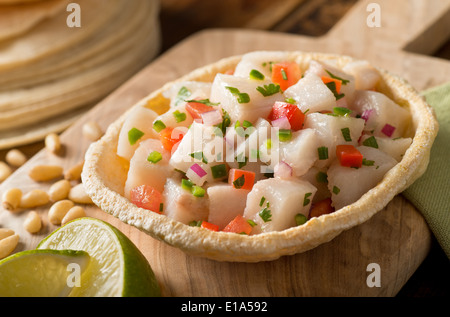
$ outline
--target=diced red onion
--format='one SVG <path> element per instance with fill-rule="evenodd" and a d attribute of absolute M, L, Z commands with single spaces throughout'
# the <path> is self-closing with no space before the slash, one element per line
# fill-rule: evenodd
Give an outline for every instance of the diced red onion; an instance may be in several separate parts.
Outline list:
<path fill-rule="evenodd" d="M 367 122 L 372 114 L 374 110 L 373 109 L 369 109 L 367 110 L 366 110 L 362 113 L 361 118 L 365 120 Z"/>
<path fill-rule="evenodd" d="M 186 176 L 193 182 L 198 186 L 202 186 L 204 182 L 205 182 L 207 177 L 207 173 L 201 166 L 196 163 L 190 167 L 186 173 Z"/>
<path fill-rule="evenodd" d="M 206 112 L 201 114 L 203 122 L 206 126 L 213 126 L 221 123 L 223 120 L 221 112 L 217 110 L 213 110 L 213 111 Z"/>
<path fill-rule="evenodd" d="M 293 175 L 293 171 L 291 166 L 283 161 L 281 161 L 275 165 L 274 172 L 274 177 L 283 178 L 288 178 L 292 176 Z"/>
<path fill-rule="evenodd" d="M 291 126 L 289 121 L 287 117 L 285 116 L 284 116 L 272 121 L 271 123 L 273 127 L 277 127 L 281 129 L 291 129 Z"/>
<path fill-rule="evenodd" d="M 386 124 L 381 131 L 384 134 L 389 137 L 391 137 L 393 134 L 396 128 L 388 124 Z"/>

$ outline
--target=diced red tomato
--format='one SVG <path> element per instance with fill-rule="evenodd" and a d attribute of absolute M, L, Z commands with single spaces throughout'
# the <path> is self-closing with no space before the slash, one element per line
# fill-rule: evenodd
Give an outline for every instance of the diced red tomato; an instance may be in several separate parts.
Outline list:
<path fill-rule="evenodd" d="M 339 95 L 342 85 L 342 81 L 338 79 L 332 78 L 327 76 L 323 76 L 322 79 L 322 81 L 326 84 L 330 82 L 334 82 L 336 87 L 336 91 Z"/>
<path fill-rule="evenodd" d="M 201 121 L 202 117 L 201 114 L 204 113 L 208 112 L 215 109 L 203 103 L 197 102 L 191 101 L 193 102 L 188 102 L 185 107 L 186 111 L 188 111 L 193 118 L 194 120 L 196 119 L 200 119 Z"/>
<path fill-rule="evenodd" d="M 363 155 L 352 145 L 338 145 L 336 148 L 336 154 L 340 162 L 341 166 L 349 167 L 353 167 L 360 168 L 362 165 L 363 159 Z"/>
<path fill-rule="evenodd" d="M 269 121 L 273 121 L 280 118 L 284 116 L 288 119 L 292 130 L 299 130 L 303 128 L 304 123 L 306 115 L 299 109 L 297 105 L 295 105 L 285 102 L 275 102 L 275 103 L 269 116 Z"/>
<path fill-rule="evenodd" d="M 248 235 L 252 232 L 252 227 L 243 216 L 239 215 L 238 215 L 221 231 L 228 232 L 232 232 L 240 234 L 244 233 Z"/>
<path fill-rule="evenodd" d="M 318 217 L 322 215 L 331 213 L 335 211 L 334 207 L 332 206 L 332 202 L 331 198 L 326 198 L 326 199 L 313 203 L 310 211 L 309 218 Z"/>
<path fill-rule="evenodd" d="M 141 185 L 132 189 L 130 193 L 130 199 L 132 203 L 139 207 L 161 214 L 160 209 L 162 201 L 162 195 L 159 191 L 148 185 Z"/>
<path fill-rule="evenodd" d="M 291 86 L 297 83 L 301 78 L 301 71 L 300 67 L 297 63 L 293 62 L 284 62 L 280 63 L 272 64 L 272 82 L 279 84 L 282 91 L 284 91 Z"/>
<path fill-rule="evenodd" d="M 219 226 L 205 221 L 202 221 L 201 226 L 203 228 L 213 231 L 219 231 Z"/>
<path fill-rule="evenodd" d="M 163 146 L 167 151 L 171 152 L 175 145 L 179 143 L 182 139 L 184 137 L 184 133 L 179 129 L 169 127 L 164 129 L 159 133 L 161 142 Z"/>
<path fill-rule="evenodd" d="M 229 184 L 233 186 L 238 189 L 243 189 L 250 190 L 253 188 L 255 180 L 255 174 L 254 172 L 237 169 L 231 169 L 229 173 Z"/>

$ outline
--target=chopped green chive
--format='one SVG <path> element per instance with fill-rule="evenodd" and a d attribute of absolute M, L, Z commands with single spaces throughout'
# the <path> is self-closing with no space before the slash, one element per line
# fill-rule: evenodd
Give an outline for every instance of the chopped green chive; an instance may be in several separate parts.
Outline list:
<path fill-rule="evenodd" d="M 327 70 L 325 70 L 331 78 L 339 80 L 342 82 L 342 85 L 346 85 L 351 81 L 347 80 L 346 80 L 337 76 L 333 74 Z"/>
<path fill-rule="evenodd" d="M 238 189 L 242 188 L 245 183 L 245 175 L 243 175 L 241 176 L 234 181 L 233 182 L 234 187 L 237 189 Z"/>
<path fill-rule="evenodd" d="M 130 145 L 134 145 L 144 134 L 145 133 L 136 128 L 132 128 L 128 133 L 128 138 Z"/>
<path fill-rule="evenodd" d="M 304 197 L 303 205 L 304 207 L 308 205 L 311 201 L 310 202 L 310 198 L 312 194 L 313 193 L 306 193 Z"/>
<path fill-rule="evenodd" d="M 259 92 L 265 97 L 271 96 L 277 93 L 281 92 L 281 87 L 272 83 L 271 84 L 262 86 L 259 86 L 255 89 Z"/>
<path fill-rule="evenodd" d="M 205 156 L 204 156 L 203 152 L 196 152 L 189 154 L 191 157 L 195 159 L 203 162 L 204 164 L 208 164 L 208 161 L 207 161 Z"/>
<path fill-rule="evenodd" d="M 296 103 L 295 99 L 291 98 L 287 98 L 286 97 L 285 102 L 292 104 L 296 104 Z"/>
<path fill-rule="evenodd" d="M 205 195 L 206 190 L 199 186 L 193 186 L 192 190 L 192 194 L 196 197 L 204 197 Z"/>
<path fill-rule="evenodd" d="M 153 125 L 153 129 L 158 133 L 162 131 L 162 130 L 166 128 L 166 125 L 160 120 L 156 120 L 158 121 L 155 121 Z"/>
<path fill-rule="evenodd" d="M 336 99 L 337 101 L 345 96 L 345 94 L 340 94 L 337 92 L 336 83 L 333 81 L 332 81 L 325 84 L 333 93 Z"/>
<path fill-rule="evenodd" d="M 328 152 L 328 148 L 326 147 L 320 147 L 319 146 L 318 151 L 319 160 L 327 160 L 329 157 Z"/>
<path fill-rule="evenodd" d="M 350 142 L 352 141 L 351 134 L 350 135 L 350 130 L 348 127 L 346 128 L 341 129 L 341 132 L 343 137 L 345 141 Z"/>
<path fill-rule="evenodd" d="M 300 213 L 296 215 L 295 216 L 295 221 L 297 226 L 299 226 L 305 224 L 307 221 L 307 217 L 304 215 Z"/>
<path fill-rule="evenodd" d="M 319 171 L 316 175 L 316 179 L 318 183 L 328 183 L 328 181 L 327 174 L 323 172 Z"/>
<path fill-rule="evenodd" d="M 332 192 L 337 195 L 340 193 L 340 188 L 336 186 L 333 186 Z"/>
<path fill-rule="evenodd" d="M 283 80 L 288 80 L 288 78 L 285 70 L 283 69 L 281 69 L 281 72 Z"/>
<path fill-rule="evenodd" d="M 237 88 L 233 87 L 230 87 L 229 86 L 225 87 L 227 89 L 234 95 L 238 98 L 237 99 L 238 103 L 248 103 L 250 102 L 250 98 L 248 94 L 246 93 L 241 93 Z"/>
<path fill-rule="evenodd" d="M 366 160 L 368 159 L 363 158 L 362 165 L 367 166 L 374 166 L 375 161 L 371 160 Z"/>
<path fill-rule="evenodd" d="M 162 158 L 163 158 L 161 153 L 157 151 L 152 151 L 154 152 L 150 153 L 147 159 L 147 161 L 151 162 L 151 163 L 155 164 L 162 160 Z"/>
<path fill-rule="evenodd" d="M 343 107 L 335 107 L 334 106 L 332 115 L 338 116 L 342 116 L 346 117 L 350 115 L 352 111 L 350 109 Z"/>
<path fill-rule="evenodd" d="M 178 110 L 176 110 L 173 114 L 177 123 L 179 123 L 185 121 L 187 117 L 186 113 L 183 113 Z"/>
<path fill-rule="evenodd" d="M 162 212 L 163 212 L 164 206 L 164 204 L 162 203 L 160 203 L 159 211 Z"/>
<path fill-rule="evenodd" d="M 370 137 L 363 141 L 363 145 L 369 147 L 377 148 L 378 150 L 378 144 L 376 138 L 373 136 Z"/>
<path fill-rule="evenodd" d="M 227 175 L 227 171 L 226 166 L 225 164 L 219 164 L 221 165 L 212 166 L 211 168 L 212 174 L 214 179 L 221 178 Z"/>
<path fill-rule="evenodd" d="M 270 222 L 271 220 L 272 215 L 270 210 L 267 207 L 263 209 L 258 213 L 261 218 L 264 222 Z"/>
<path fill-rule="evenodd" d="M 291 140 L 292 138 L 292 131 L 289 129 L 280 129 L 278 133 L 279 140 L 282 142 L 287 142 Z"/>
<path fill-rule="evenodd" d="M 260 72 L 258 70 L 252 69 L 250 72 L 250 78 L 256 80 L 264 80 L 265 78 L 265 76 Z"/>
<path fill-rule="evenodd" d="M 193 182 L 187 179 L 182 179 L 181 183 L 181 187 L 186 190 L 191 191 L 192 191 L 193 186 L 194 186 Z"/>
<path fill-rule="evenodd" d="M 248 218 L 247 223 L 248 223 L 252 226 L 250 227 L 255 227 L 257 225 L 253 220 L 249 219 Z"/>
<path fill-rule="evenodd" d="M 175 106 L 176 106 L 181 102 L 183 101 L 191 95 L 191 93 L 185 86 L 181 87 L 176 97 Z"/>
<path fill-rule="evenodd" d="M 263 196 L 260 201 L 259 206 L 262 207 L 266 199 L 264 196 Z"/>

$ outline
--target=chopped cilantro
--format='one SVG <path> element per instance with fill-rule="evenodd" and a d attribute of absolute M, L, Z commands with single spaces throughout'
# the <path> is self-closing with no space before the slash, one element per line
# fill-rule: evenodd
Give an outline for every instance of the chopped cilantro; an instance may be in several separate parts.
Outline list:
<path fill-rule="evenodd" d="M 259 92 L 265 97 L 271 96 L 282 91 L 279 85 L 276 85 L 272 83 L 271 84 L 262 86 L 259 86 L 255 89 Z"/>

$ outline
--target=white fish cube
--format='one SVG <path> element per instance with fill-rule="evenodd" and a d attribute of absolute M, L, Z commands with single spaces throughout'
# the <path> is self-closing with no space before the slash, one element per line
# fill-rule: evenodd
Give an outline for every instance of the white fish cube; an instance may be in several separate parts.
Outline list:
<path fill-rule="evenodd" d="M 304 127 L 314 129 L 316 132 L 318 137 L 318 141 L 315 152 L 317 159 L 315 165 L 318 167 L 324 167 L 329 165 L 336 156 L 336 146 L 342 144 L 350 144 L 356 146 L 364 128 L 365 121 L 363 119 L 345 116 L 334 116 L 318 113 L 310 113 L 306 118 Z M 327 148 L 328 154 L 328 159 L 319 159 L 317 148 L 322 147 Z M 350 134 L 345 134 L 347 130 Z"/>
<path fill-rule="evenodd" d="M 303 112 L 310 111 L 308 112 L 328 111 L 332 111 L 336 104 L 336 99 L 333 93 L 323 82 L 321 78 L 314 74 L 307 74 L 294 85 L 288 88 L 284 93 L 287 98 L 291 98 L 295 100 L 299 107 Z"/>
<path fill-rule="evenodd" d="M 244 189 L 237 189 L 232 186 L 223 184 L 224 185 L 218 185 L 212 186 L 207 189 L 207 193 L 209 198 L 209 211 L 208 222 L 218 225 L 220 230 L 221 230 L 238 215 L 243 215 L 249 191 Z"/>
<path fill-rule="evenodd" d="M 398 138 L 394 139 L 383 137 L 375 137 L 377 144 L 379 149 L 387 154 L 388 154 L 398 161 L 401 161 L 406 151 L 412 143 L 412 138 Z M 361 144 L 371 136 L 368 135 L 364 135 L 361 139 Z"/>
<path fill-rule="evenodd" d="M 139 146 L 139 142 L 149 138 L 153 138 L 158 137 L 156 133 L 152 128 L 151 122 L 153 122 L 158 115 L 157 113 L 152 110 L 142 106 L 140 106 L 131 110 L 127 115 L 121 129 L 118 140 L 117 153 L 120 157 L 130 160 L 138 146 Z M 129 132 L 134 128 L 142 132 L 143 136 L 135 143 L 131 145 L 129 138 Z"/>
<path fill-rule="evenodd" d="M 364 194 L 374 187 L 382 180 L 384 176 L 391 168 L 397 164 L 397 161 L 389 155 L 375 148 L 364 146 L 356 147 L 361 153 L 366 161 L 373 161 L 373 165 L 369 166 L 365 165 L 357 169 L 349 167 L 342 167 L 337 159 L 333 162 L 328 170 L 328 185 L 329 189 L 332 194 L 332 200 L 334 208 L 337 210 L 356 201 Z"/>
<path fill-rule="evenodd" d="M 371 132 L 375 136 L 396 138 L 399 137 L 404 137 L 408 131 L 410 119 L 410 114 L 408 110 L 400 106 L 383 94 L 375 91 L 357 91 L 354 102 L 352 105 L 352 109 L 367 119 L 365 130 Z M 391 128 L 385 131 L 386 127 L 390 127 Z"/>
<path fill-rule="evenodd" d="M 374 90 L 381 78 L 379 72 L 367 61 L 354 61 L 356 62 L 351 62 L 346 65 L 342 70 L 354 76 L 355 80 L 355 90 Z"/>
<path fill-rule="evenodd" d="M 164 214 L 176 221 L 186 224 L 188 224 L 192 221 L 201 221 L 199 220 L 207 221 L 209 210 L 208 200 L 207 196 L 203 197 L 196 197 L 189 191 L 182 188 L 180 179 L 174 178 L 168 178 L 166 182 L 163 194 L 164 208 Z"/>
<path fill-rule="evenodd" d="M 130 161 L 130 164 L 124 191 L 125 197 L 129 199 L 130 197 L 130 191 L 134 188 L 141 185 L 147 185 L 151 186 L 162 193 L 164 189 L 165 179 L 170 176 L 174 169 L 168 164 L 170 157 L 170 153 L 166 150 L 164 148 L 159 140 L 153 139 L 148 139 L 141 142 Z M 162 159 L 156 163 L 149 162 L 148 159 L 149 155 L 156 151 L 162 155 Z"/>
<path fill-rule="evenodd" d="M 260 117 L 265 118 L 270 114 L 273 104 L 277 101 L 282 101 L 285 99 L 281 92 L 278 92 L 266 97 L 256 88 L 271 84 L 271 82 L 267 80 L 261 81 L 251 80 L 246 78 L 222 74 L 218 74 L 215 78 L 211 91 L 210 101 L 216 103 L 220 103 L 220 105 L 230 116 L 232 122 L 247 120 L 253 124 L 255 124 Z M 234 92 L 234 88 L 238 90 L 240 94 L 247 94 L 249 100 L 241 99 L 239 95 Z"/>
<path fill-rule="evenodd" d="M 163 93 L 164 97 L 165 97 L 171 100 L 170 106 L 171 108 L 185 105 L 185 100 L 200 99 L 205 99 L 209 98 L 210 93 L 212 84 L 207 82 L 187 81 L 182 81 L 174 84 L 167 90 Z"/>
<path fill-rule="evenodd" d="M 262 73 L 266 78 L 270 79 L 272 75 L 271 66 L 272 63 L 284 62 L 288 60 L 289 56 L 286 52 L 272 51 L 260 51 L 248 53 L 243 55 L 241 60 L 236 67 L 234 73 L 235 76 L 243 77 L 248 78 L 250 73 L 253 69 L 258 71 Z"/>
<path fill-rule="evenodd" d="M 254 185 L 247 197 L 246 207 L 244 213 L 244 218 L 251 219 L 258 225 L 253 228 L 255 233 L 260 232 L 279 231 L 287 229 L 296 225 L 295 216 L 300 213 L 308 218 L 311 202 L 316 192 L 316 188 L 308 182 L 300 180 L 291 180 L 276 178 L 272 178 L 259 181 Z"/>

